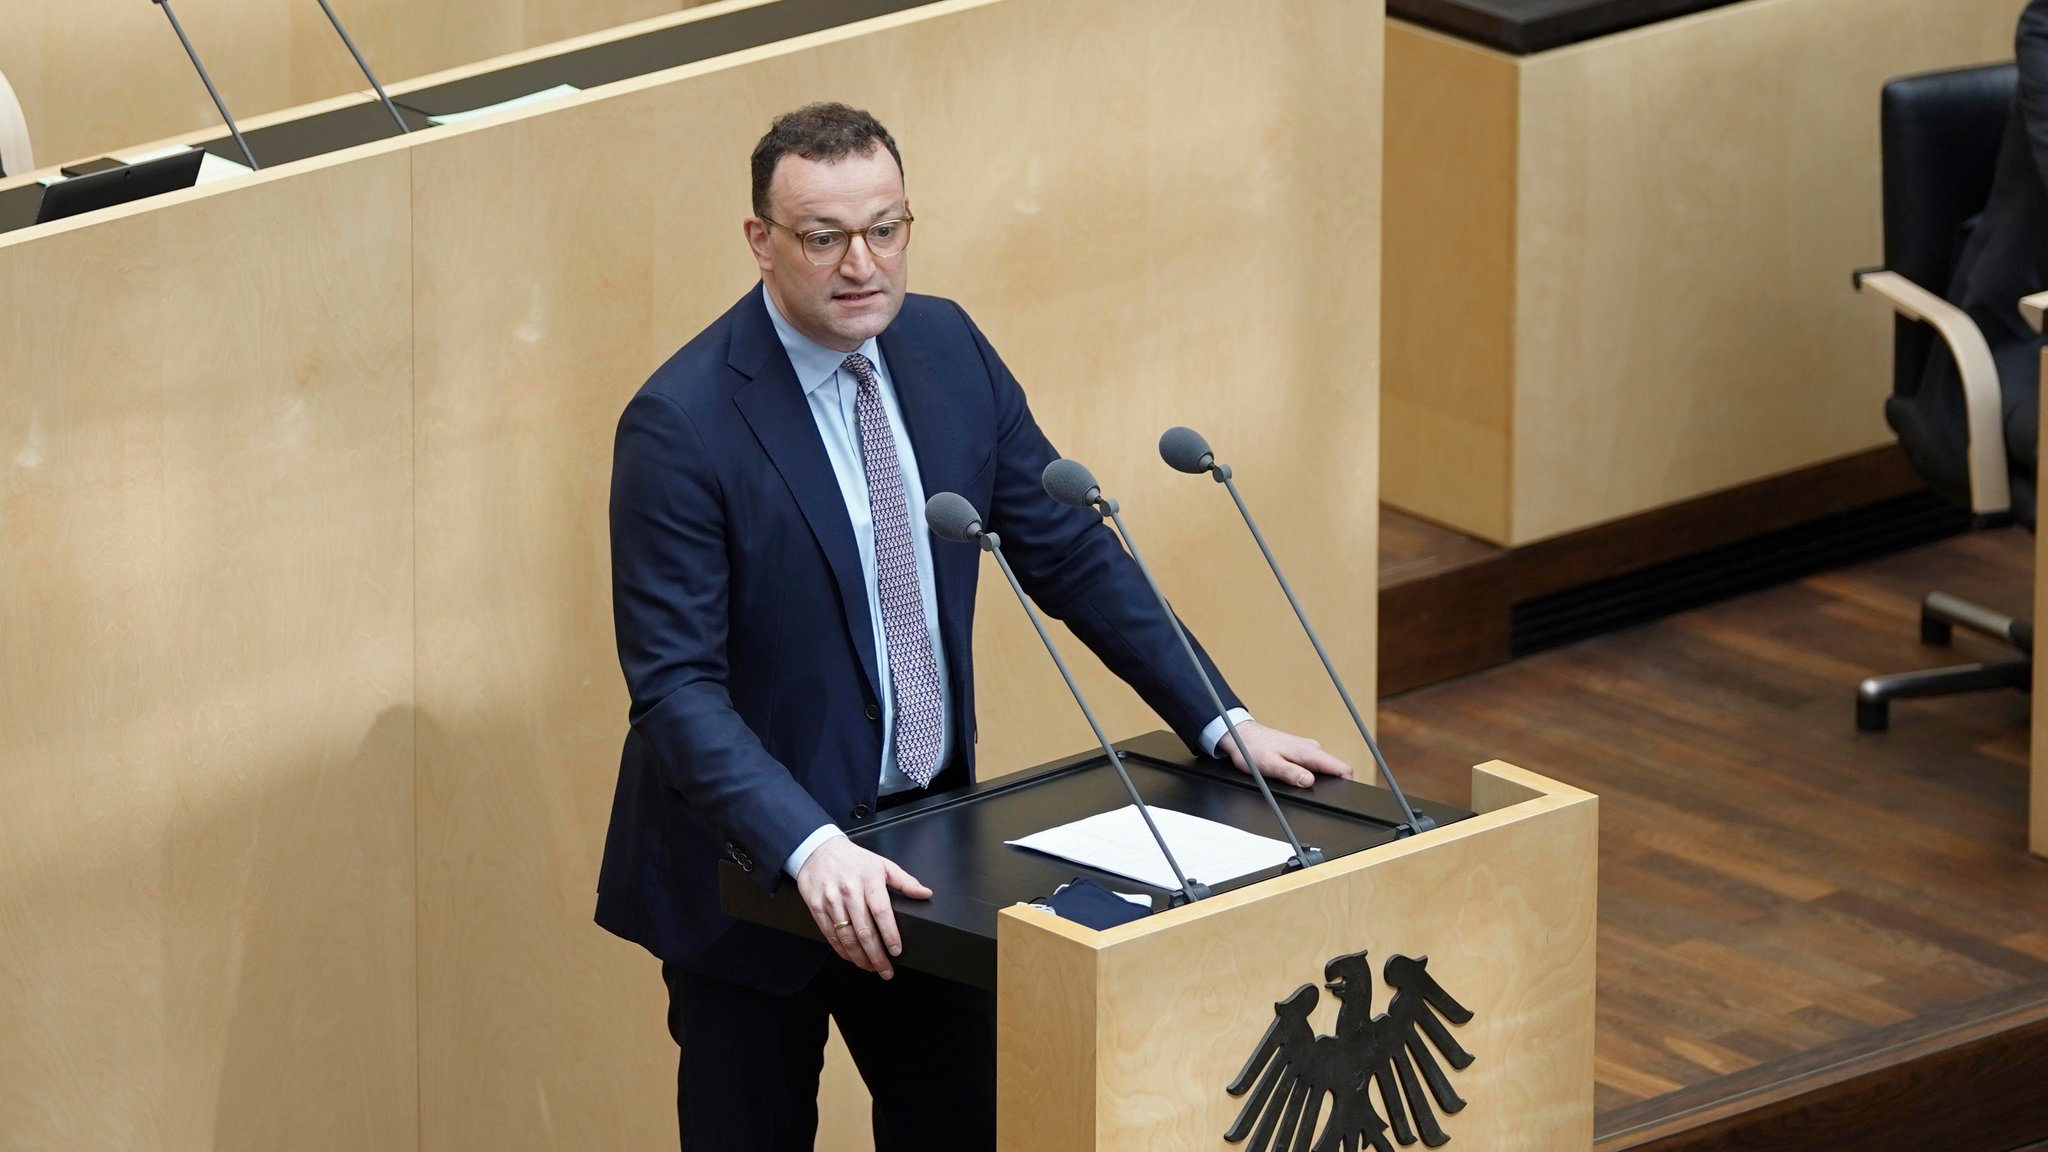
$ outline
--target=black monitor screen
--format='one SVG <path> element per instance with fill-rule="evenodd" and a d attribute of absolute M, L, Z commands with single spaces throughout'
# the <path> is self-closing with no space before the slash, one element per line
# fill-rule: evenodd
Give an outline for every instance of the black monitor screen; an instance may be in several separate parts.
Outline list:
<path fill-rule="evenodd" d="M 45 189 L 35 223 L 43 223 L 194 186 L 205 152 L 196 149 L 172 156 L 97 172 L 52 184 Z"/>

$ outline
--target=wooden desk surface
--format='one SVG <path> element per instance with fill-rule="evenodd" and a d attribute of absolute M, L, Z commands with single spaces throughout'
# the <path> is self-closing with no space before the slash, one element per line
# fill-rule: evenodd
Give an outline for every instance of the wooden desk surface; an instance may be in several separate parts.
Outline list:
<path fill-rule="evenodd" d="M 1734 0 L 1388 0 L 1388 17 L 1406 20 L 1504 52 L 1523 56 L 1730 4 Z"/>

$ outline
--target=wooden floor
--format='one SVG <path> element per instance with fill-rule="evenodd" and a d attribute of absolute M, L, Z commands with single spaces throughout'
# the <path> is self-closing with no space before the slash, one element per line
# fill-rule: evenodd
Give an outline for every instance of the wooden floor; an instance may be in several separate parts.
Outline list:
<path fill-rule="evenodd" d="M 1392 508 L 1382 508 L 1379 530 L 1379 585 L 1382 590 L 1444 575 L 1475 564 L 1495 560 L 1504 555 L 1505 550 Z"/>
<path fill-rule="evenodd" d="M 1921 647 L 1916 626 L 1919 596 L 1936 587 L 2013 614 L 2030 610 L 2033 539 L 2016 529 L 1973 534 L 1671 617 L 1382 701 L 1381 739 L 1405 786 L 1422 795 L 1462 801 L 1469 765 L 1496 756 L 1602 795 L 1596 1112 L 1603 1138 L 1824 1060 L 1842 1060 L 1934 1026 L 2048 1001 L 2048 864 L 2026 853 L 2028 699 L 2016 691 L 1895 704 L 1891 732 L 1862 734 L 1853 727 L 1852 689 L 1861 676 L 1999 655 L 1997 647 L 1959 633 L 1954 652 Z"/>

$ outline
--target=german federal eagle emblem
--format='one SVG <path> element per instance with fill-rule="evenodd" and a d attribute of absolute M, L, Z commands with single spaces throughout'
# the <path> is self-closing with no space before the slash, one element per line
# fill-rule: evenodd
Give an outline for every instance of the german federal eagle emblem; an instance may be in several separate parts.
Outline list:
<path fill-rule="evenodd" d="M 1464 1024 L 1473 1017 L 1426 970 L 1427 960 L 1394 955 L 1384 964 L 1384 980 L 1393 991 L 1386 1014 L 1372 1017 L 1372 975 L 1365 951 L 1336 957 L 1325 968 L 1326 985 L 1340 1002 L 1335 1035 L 1317 1036 L 1308 1021 L 1319 993 L 1308 983 L 1274 1006 L 1276 1018 L 1227 1092 L 1236 1097 L 1252 1092 L 1224 1139 L 1234 1143 L 1250 1139 L 1246 1152 L 1396 1152 L 1385 1136 L 1390 1129 L 1401 1146 L 1413 1145 L 1418 1136 L 1432 1149 L 1449 1142 L 1429 1101 L 1450 1115 L 1465 1108 L 1430 1047 L 1455 1069 L 1464 1069 L 1475 1059 L 1459 1045 L 1443 1022 Z M 1387 1115 L 1381 1117 L 1368 1090 L 1375 1083 Z M 1317 1135 L 1327 1107 L 1328 1119 Z"/>

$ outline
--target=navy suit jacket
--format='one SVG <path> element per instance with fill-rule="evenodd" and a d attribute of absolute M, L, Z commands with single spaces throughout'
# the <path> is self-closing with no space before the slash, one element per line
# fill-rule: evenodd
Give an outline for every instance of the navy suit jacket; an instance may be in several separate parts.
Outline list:
<path fill-rule="evenodd" d="M 617 429 L 610 511 L 615 633 L 632 706 L 599 883 L 598 923 L 675 964 L 775 993 L 795 990 L 833 956 L 824 945 L 730 920 L 718 908 L 717 860 L 731 854 L 767 886 L 802 839 L 828 821 L 848 829 L 869 818 L 877 798 L 882 729 L 872 628 L 856 540 L 812 414 L 757 287 L 656 371 L 627 406 Z M 956 490 L 980 508 L 1028 592 L 1045 612 L 1064 621 L 1192 747 L 1215 712 L 1140 574 L 1109 528 L 1092 514 L 1057 504 L 1042 492 L 1040 472 L 1057 454 L 1035 423 L 1017 382 L 963 310 L 948 300 L 911 295 L 880 341 L 927 493 Z M 933 572 L 958 762 L 972 779 L 975 730 L 971 633 L 980 556 L 974 546 L 934 540 Z M 949 878 L 919 877 L 936 888 Z"/>

